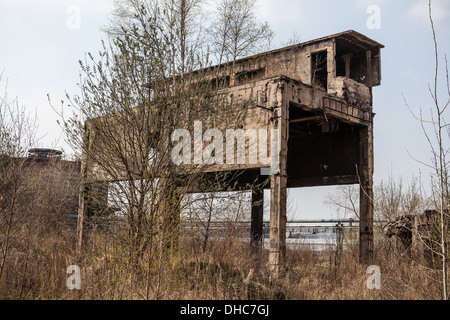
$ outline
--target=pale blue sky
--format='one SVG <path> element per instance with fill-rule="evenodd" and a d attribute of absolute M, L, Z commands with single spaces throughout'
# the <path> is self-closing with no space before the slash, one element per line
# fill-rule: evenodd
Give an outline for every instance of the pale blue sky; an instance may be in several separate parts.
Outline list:
<path fill-rule="evenodd" d="M 421 171 L 426 178 L 426 169 L 413 160 L 408 153 L 421 160 L 428 161 L 430 156 L 429 148 L 418 124 L 410 114 L 403 101 L 402 92 L 416 112 L 419 107 L 428 108 L 432 102 L 426 86 L 433 82 L 434 62 L 432 35 L 428 19 L 427 0 L 344 0 L 340 1 L 324 0 L 260 0 L 258 16 L 269 23 L 275 32 L 274 47 L 279 47 L 289 39 L 294 32 L 304 41 L 352 29 L 362 33 L 387 46 L 382 52 L 382 85 L 374 89 L 375 133 L 375 184 L 389 175 L 408 177 Z M 37 112 L 42 139 L 41 146 L 48 147 L 65 148 L 64 138 L 56 122 L 57 117 L 46 101 L 48 92 L 54 103 L 58 107 L 66 92 L 77 93 L 76 84 L 79 80 L 79 59 L 83 59 L 85 52 L 97 52 L 103 35 L 100 28 L 106 24 L 113 0 L 0 0 L 0 68 L 9 79 L 9 95 L 19 97 L 20 103 Z M 296 219 L 331 218 L 330 210 L 322 204 L 324 194 L 333 190 L 329 188 L 295 190 L 290 194 L 295 198 L 297 210 Z M 450 53 L 450 0 L 434 0 L 434 16 L 439 43 L 439 52 L 442 59 L 445 52 Z M 367 21 L 371 14 L 367 13 L 368 6 L 378 5 L 381 15 L 380 29 L 368 29 Z M 73 13 L 71 5 L 80 9 L 80 28 L 70 29 L 67 25 Z M 443 100 L 446 91 L 441 89 Z"/>

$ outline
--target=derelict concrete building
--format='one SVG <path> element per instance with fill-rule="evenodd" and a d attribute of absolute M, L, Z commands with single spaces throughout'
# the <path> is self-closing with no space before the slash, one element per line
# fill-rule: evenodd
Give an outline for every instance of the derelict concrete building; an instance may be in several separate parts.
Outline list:
<path fill-rule="evenodd" d="M 341 33 L 256 55 L 235 61 L 232 72 L 227 75 L 225 87 L 219 91 L 233 96 L 237 100 L 250 99 L 248 114 L 242 129 L 277 129 L 278 161 L 277 169 L 270 175 L 270 234 L 269 263 L 276 271 L 282 263 L 285 250 L 286 208 L 287 188 L 294 188 L 350 184 L 360 184 L 360 261 L 369 262 L 373 251 L 373 174 L 374 170 L 373 131 L 374 120 L 372 88 L 381 84 L 380 51 L 383 45 L 355 31 L 347 31 Z M 250 164 L 213 166 L 210 170 L 241 170 L 245 172 L 241 179 L 260 177 L 261 168 L 268 167 L 267 162 Z M 252 233 L 255 238 L 262 235 L 263 205 L 252 206 Z M 79 223 L 89 216 L 86 188 L 80 196 Z M 96 183 L 95 175 L 88 175 L 88 161 L 83 161 L 85 183 Z M 263 199 L 263 192 L 255 192 L 253 201 Z"/>

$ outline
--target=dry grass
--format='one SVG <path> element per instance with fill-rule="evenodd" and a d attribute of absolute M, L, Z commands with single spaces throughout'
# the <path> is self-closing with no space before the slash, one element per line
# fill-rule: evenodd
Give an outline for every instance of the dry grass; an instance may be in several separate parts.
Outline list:
<path fill-rule="evenodd" d="M 213 242 L 205 252 L 200 252 L 193 242 L 183 238 L 181 247 L 176 251 L 147 250 L 137 262 L 133 260 L 125 243 L 102 231 L 91 233 L 82 259 L 75 257 L 75 230 L 59 225 L 59 230 L 36 237 L 26 237 L 26 230 L 15 238 L 0 284 L 0 299 L 9 299 L 181 299 L 194 300 L 199 299 L 214 300 L 247 299 L 332 300 L 412 299 L 440 299 L 439 271 L 415 265 L 399 250 L 386 241 L 377 244 L 375 263 L 381 267 L 382 289 L 378 290 L 367 290 L 366 282 L 369 276 L 366 272 L 366 267 L 357 263 L 357 246 L 345 251 L 337 264 L 334 250 L 328 250 L 318 253 L 309 249 L 287 250 L 286 271 L 280 279 L 270 279 L 266 264 L 267 252 L 258 257 L 249 250 L 248 245 L 231 236 Z M 69 276 L 66 272 L 68 266 L 75 264 L 81 266 L 82 290 L 67 290 L 66 281 Z"/>

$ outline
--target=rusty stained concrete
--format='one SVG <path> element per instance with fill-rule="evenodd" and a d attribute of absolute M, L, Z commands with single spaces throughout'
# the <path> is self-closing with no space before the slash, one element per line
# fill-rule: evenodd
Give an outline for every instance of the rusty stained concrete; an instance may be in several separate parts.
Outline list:
<path fill-rule="evenodd" d="M 217 89 L 218 94 L 227 95 L 237 101 L 250 101 L 243 129 L 278 129 L 279 156 L 280 162 L 278 173 L 270 177 L 271 202 L 269 264 L 275 276 L 281 272 L 285 253 L 286 207 L 286 188 L 293 188 L 328 185 L 360 184 L 360 262 L 369 264 L 373 251 L 373 115 L 372 87 L 380 85 L 381 81 L 380 51 L 384 46 L 355 31 L 347 31 L 338 34 L 275 50 L 235 61 L 231 69 L 224 66 L 219 70 L 224 80 L 222 88 Z M 254 179 L 263 164 L 247 164 L 241 165 L 212 165 L 207 171 L 243 171 L 242 179 Z M 86 183 L 93 184 L 108 181 L 108 176 L 96 169 L 96 164 L 89 161 L 84 154 L 83 169 Z M 252 237 L 260 243 L 263 236 L 261 224 L 262 205 L 252 210 Z M 81 245 L 83 222 L 90 214 L 87 210 L 87 188 L 82 188 L 80 196 L 79 221 L 79 240 Z M 203 80 L 214 79 L 218 67 L 198 71 L 199 79 Z M 93 141 L 86 141 L 86 146 Z"/>

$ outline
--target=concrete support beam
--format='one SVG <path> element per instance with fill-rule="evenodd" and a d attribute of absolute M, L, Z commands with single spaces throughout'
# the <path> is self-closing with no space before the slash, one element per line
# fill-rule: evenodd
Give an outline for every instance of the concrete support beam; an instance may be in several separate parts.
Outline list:
<path fill-rule="evenodd" d="M 168 186 L 162 187 L 163 191 L 161 195 L 161 209 L 159 220 L 160 244 L 161 252 L 170 253 L 176 252 L 179 248 L 179 244 L 181 211 L 181 196 L 176 187 L 172 185 L 173 186 Z"/>
<path fill-rule="evenodd" d="M 369 83 L 371 86 L 372 84 L 372 52 L 371 50 L 367 50 L 366 53 L 367 71 L 367 78 L 366 83 Z"/>
<path fill-rule="evenodd" d="M 88 183 L 83 179 L 80 189 L 79 202 L 77 226 L 77 248 L 80 254 L 83 243 L 84 232 L 86 228 L 86 224 L 87 220 L 93 216 L 102 216 L 108 213 L 108 187 L 107 183 L 100 182 L 94 183 Z"/>
<path fill-rule="evenodd" d="M 351 66 L 351 64 L 352 54 L 346 54 L 342 56 L 343 61 L 344 59 L 345 67 L 345 76 L 346 78 L 350 78 Z"/>
<path fill-rule="evenodd" d="M 82 250 L 84 231 L 84 222 L 88 214 L 88 201 L 87 199 L 88 195 L 88 191 L 86 183 L 87 178 L 88 162 L 87 163 L 88 158 L 86 150 L 83 150 L 81 160 L 80 176 L 81 180 L 79 195 L 79 202 L 77 224 L 77 254 L 81 256 Z M 85 124 L 85 132 L 83 136 L 83 148 L 89 148 L 90 142 L 90 132 Z"/>
<path fill-rule="evenodd" d="M 360 262 L 364 264 L 370 264 L 373 258 L 373 213 L 374 209 L 373 204 L 373 126 L 372 124 L 367 127 L 362 127 L 360 130 L 360 161 L 358 171 L 360 182 Z"/>
<path fill-rule="evenodd" d="M 271 272 L 271 276 L 275 278 L 280 275 L 286 253 L 286 225 L 287 221 L 286 214 L 286 202 L 287 196 L 286 177 L 281 175 L 275 175 L 271 177 L 271 192 L 270 225 L 270 235 L 269 258 L 269 264 Z"/>
<path fill-rule="evenodd" d="M 271 176 L 270 181 L 271 196 L 270 205 L 270 234 L 269 257 L 269 265 L 271 272 L 271 277 L 276 278 L 280 275 L 282 270 L 286 253 L 286 226 L 287 220 L 286 216 L 287 194 L 287 158 L 289 131 L 289 102 L 285 93 L 286 88 L 283 83 L 278 83 L 276 89 L 271 88 L 271 101 L 274 106 L 272 125 L 272 129 L 278 129 L 278 142 L 276 147 L 278 152 L 278 171 Z M 273 144 L 271 148 L 275 147 Z"/>
<path fill-rule="evenodd" d="M 80 187 L 79 200 L 78 214 L 77 223 L 77 255 L 81 255 L 82 252 L 83 242 L 85 220 L 87 217 L 87 193 L 86 186 L 83 182 Z"/>
<path fill-rule="evenodd" d="M 263 213 L 264 205 L 264 189 L 257 189 L 252 191 L 252 197 L 251 220 L 251 246 L 255 252 L 259 254 L 262 248 L 262 242 L 264 238 L 263 229 L 263 219 L 264 211 Z"/>

